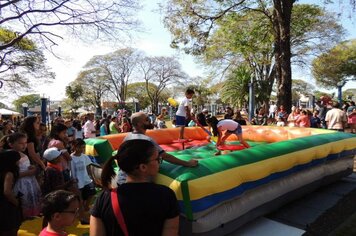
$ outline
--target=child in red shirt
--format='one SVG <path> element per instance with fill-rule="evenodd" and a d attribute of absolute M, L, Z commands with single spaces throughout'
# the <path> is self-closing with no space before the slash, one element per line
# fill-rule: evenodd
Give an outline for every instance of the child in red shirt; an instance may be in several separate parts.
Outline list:
<path fill-rule="evenodd" d="M 79 197 L 71 192 L 63 190 L 57 190 L 46 195 L 43 201 L 42 206 L 42 210 L 45 220 L 48 221 L 48 226 L 44 227 L 39 236 L 65 236 L 69 235 L 65 232 L 65 228 L 73 224 L 75 219 L 79 212 L 80 202 Z"/>

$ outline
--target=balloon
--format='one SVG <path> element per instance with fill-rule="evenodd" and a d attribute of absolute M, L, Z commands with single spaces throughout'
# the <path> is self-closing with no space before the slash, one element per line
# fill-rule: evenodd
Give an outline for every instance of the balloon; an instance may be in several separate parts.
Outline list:
<path fill-rule="evenodd" d="M 172 98 L 168 98 L 167 100 L 170 105 L 174 107 L 177 107 L 179 105 L 177 101 L 176 100 Z"/>

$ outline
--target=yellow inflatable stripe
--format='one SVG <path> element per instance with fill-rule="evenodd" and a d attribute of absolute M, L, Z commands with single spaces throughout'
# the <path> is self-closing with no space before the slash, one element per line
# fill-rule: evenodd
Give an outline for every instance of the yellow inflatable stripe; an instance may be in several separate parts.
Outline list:
<path fill-rule="evenodd" d="M 85 152 L 86 155 L 94 156 L 98 156 L 98 155 L 94 147 L 95 146 L 92 146 L 86 145 Z"/>
<path fill-rule="evenodd" d="M 178 181 L 167 176 L 163 175 L 159 173 L 156 178 L 155 183 L 164 185 L 170 187 L 176 194 L 177 199 L 179 200 L 183 200 L 183 198 L 181 188 L 181 183 Z"/>
<path fill-rule="evenodd" d="M 356 141 L 356 137 L 314 147 L 275 157 L 247 165 L 238 167 L 197 179 L 189 181 L 189 191 L 191 200 L 196 200 L 212 194 L 223 192 L 231 189 L 243 183 L 256 180 L 261 179 L 273 173 L 284 171 L 289 169 L 294 166 L 307 163 L 314 159 L 320 159 L 330 154 L 340 153 L 341 151 L 354 149 Z M 179 192 L 175 193 L 181 195 L 179 188 Z M 217 185 L 220 189 L 215 189 Z"/>

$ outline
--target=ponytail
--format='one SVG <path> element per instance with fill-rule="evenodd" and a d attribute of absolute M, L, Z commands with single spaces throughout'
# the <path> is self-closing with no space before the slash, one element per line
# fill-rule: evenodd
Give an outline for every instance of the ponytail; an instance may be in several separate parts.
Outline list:
<path fill-rule="evenodd" d="M 103 167 L 103 169 L 101 175 L 101 182 L 104 189 L 111 189 L 111 182 L 113 178 L 114 178 L 116 174 L 113 167 L 113 163 L 116 158 L 116 156 L 112 156 L 109 160 L 106 161 Z"/>

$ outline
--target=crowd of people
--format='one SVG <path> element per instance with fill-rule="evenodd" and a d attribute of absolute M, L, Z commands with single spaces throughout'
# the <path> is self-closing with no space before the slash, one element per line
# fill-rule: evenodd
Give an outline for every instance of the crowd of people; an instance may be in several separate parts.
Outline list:
<path fill-rule="evenodd" d="M 173 164 L 193 168 L 199 164 L 197 160 L 192 159 L 188 161 L 179 159 L 163 150 L 153 139 L 146 135 L 147 129 L 160 129 L 167 128 L 165 121 L 167 110 L 163 107 L 155 119 L 143 112 L 130 113 L 122 110 L 115 116 L 104 114 L 101 118 L 95 119 L 94 114 L 88 114 L 80 119 L 63 119 L 60 115 L 55 119 L 48 133 L 46 124 L 40 123 L 41 116 L 27 116 L 18 128 L 9 120 L 2 121 L 0 136 L 0 204 L 4 210 L 0 211 L 0 235 L 16 235 L 23 220 L 43 215 L 43 229 L 40 235 L 66 235 L 63 229 L 77 219 L 83 224 L 90 224 L 90 235 L 124 235 L 128 232 L 134 235 L 178 235 L 178 218 L 179 212 L 176 198 L 172 190 L 164 186 L 154 184 L 152 181 L 158 172 L 160 163 L 164 160 Z M 296 107 L 288 114 L 282 105 L 278 108 L 274 103 L 270 104 L 269 114 L 263 107 L 257 110 L 254 119 L 249 122 L 246 118 L 246 111 L 227 107 L 223 120 L 211 115 L 206 108 L 195 114 L 190 101 L 195 91 L 187 89 L 186 98 L 179 104 L 174 125 L 180 128 L 180 139 L 184 139 L 184 126 L 200 126 L 212 137 L 217 136 L 216 145 L 223 145 L 228 136 L 235 135 L 245 148 L 250 148 L 249 144 L 243 139 L 241 126 L 249 124 L 325 128 L 344 132 L 347 123 L 351 132 L 355 134 L 356 118 L 356 107 L 354 101 L 340 109 L 338 103 L 334 102 L 331 106 L 318 101 L 314 112 Z M 96 190 L 87 168 L 94 160 L 85 154 L 85 139 L 115 133 L 128 133 L 116 154 L 104 164 L 102 171 L 102 186 L 104 190 L 97 198 L 91 210 L 90 209 Z M 121 170 L 116 174 L 112 168 L 115 161 Z"/>

